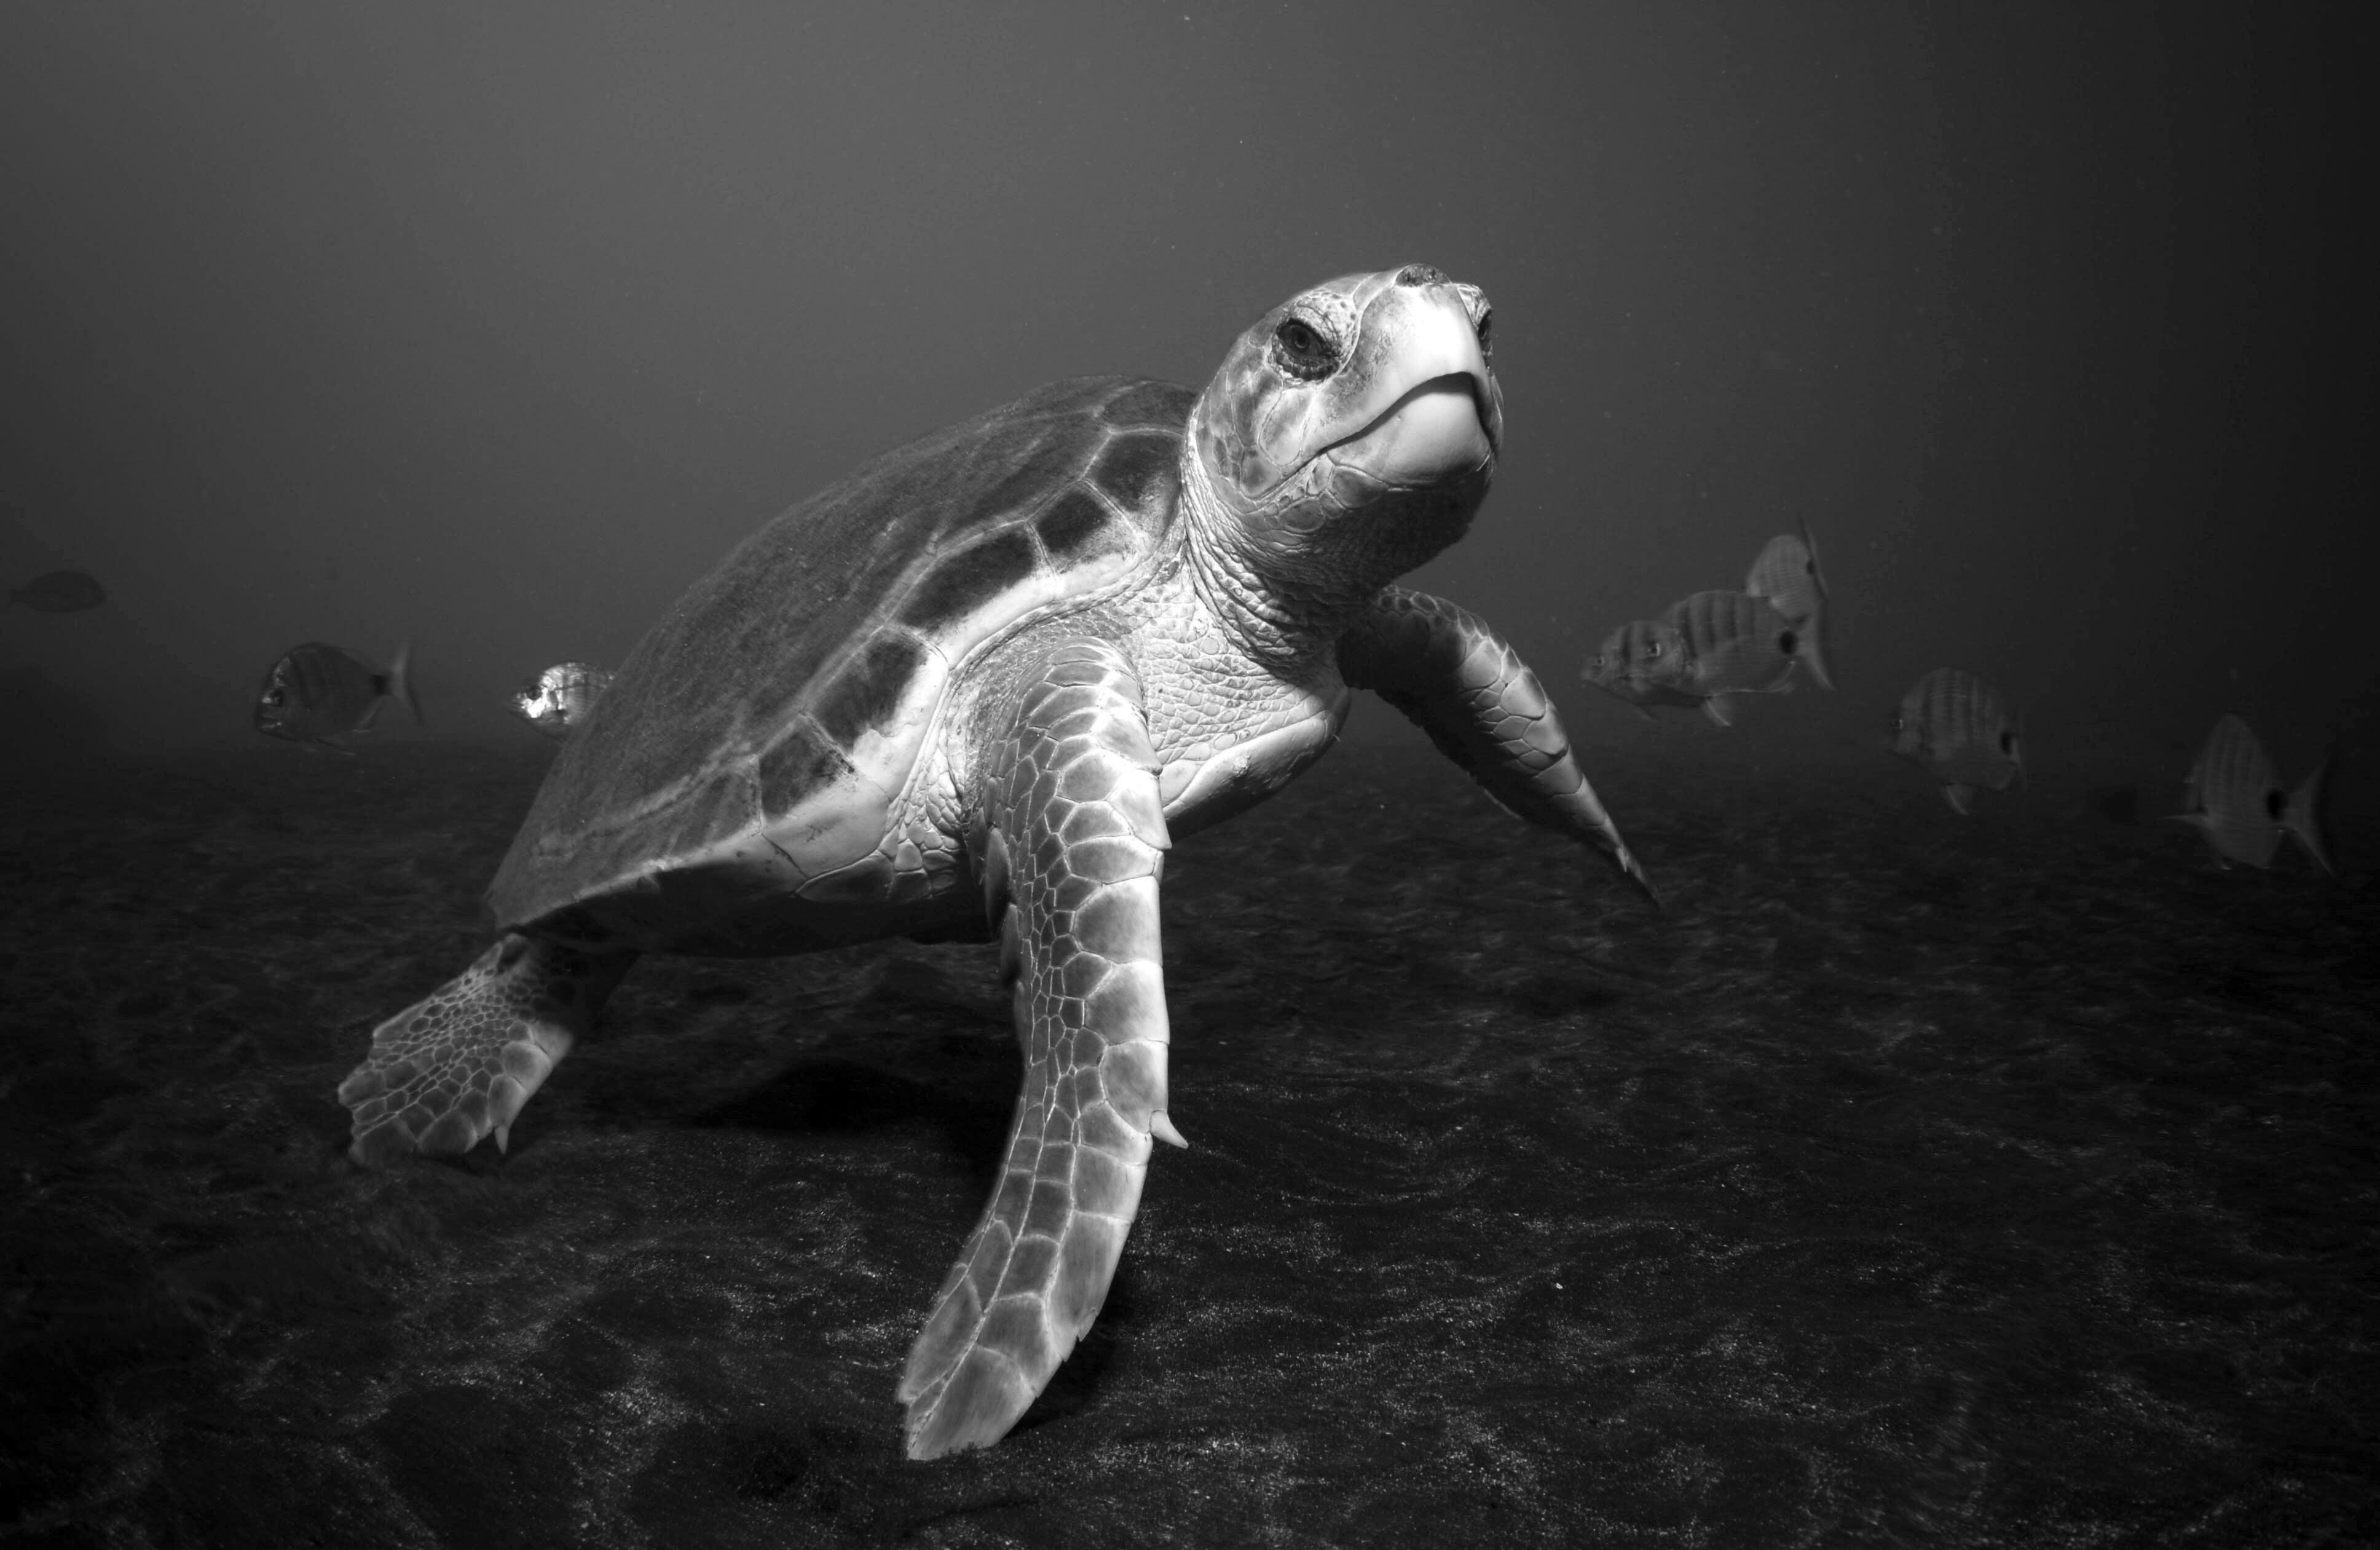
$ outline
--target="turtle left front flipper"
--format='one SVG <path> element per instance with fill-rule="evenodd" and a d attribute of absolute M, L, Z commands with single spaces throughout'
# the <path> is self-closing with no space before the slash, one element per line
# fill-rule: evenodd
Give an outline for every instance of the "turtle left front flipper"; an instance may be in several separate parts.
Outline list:
<path fill-rule="evenodd" d="M 1422 728 L 1441 751 L 1471 775 L 1497 802 L 1520 818 L 1575 839 L 1599 852 L 1658 907 L 1659 898 L 1578 765 L 1560 719 L 1539 679 L 1508 643 L 1479 617 L 1443 598 L 1388 586 L 1339 641 L 1340 673 L 1350 687 L 1372 690 Z"/>
<path fill-rule="evenodd" d="M 907 1455 L 919 1459 L 998 1441 L 1022 1415 L 1099 1313 L 1136 1209 L 1153 1136 L 1181 1143 L 1166 1116 L 1168 1027 L 1162 983 L 1158 897 L 1162 855 L 1169 842 L 1136 676 L 1122 653 L 1106 641 L 1084 638 L 1059 643 L 1022 696 L 1012 731 L 989 761 L 978 862 L 989 909 L 996 917 L 1026 1070 L 1000 1182 L 913 1346 L 898 1396 L 908 1405 Z"/>

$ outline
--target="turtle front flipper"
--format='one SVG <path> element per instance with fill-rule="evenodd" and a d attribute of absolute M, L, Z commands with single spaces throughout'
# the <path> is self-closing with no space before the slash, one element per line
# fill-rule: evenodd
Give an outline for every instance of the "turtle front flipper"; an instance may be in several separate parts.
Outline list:
<path fill-rule="evenodd" d="M 504 1149 L 513 1119 L 593 1019 L 635 957 L 632 953 L 595 954 L 510 933 L 461 974 L 375 1029 L 367 1058 L 340 1085 L 337 1097 L 353 1112 L 350 1157 L 374 1166 L 417 1150 L 432 1154 L 462 1154 L 490 1133 Z"/>
<path fill-rule="evenodd" d="M 1446 599 L 1390 586 L 1341 638 L 1337 653 L 1342 676 L 1351 687 L 1372 690 L 1424 730 L 1441 751 L 1469 773 L 1498 803 L 1525 821 L 1560 832 L 1598 851 L 1658 907 L 1659 899 L 1573 756 L 1558 715 L 1536 676 L 1486 622 Z"/>
<path fill-rule="evenodd" d="M 920 1459 L 998 1441 L 1024 1412 L 1099 1313 L 1136 1209 L 1154 1136 L 1180 1143 L 1166 1116 L 1168 1026 L 1162 986 L 1158 899 L 1162 854 L 1169 843 L 1136 677 L 1121 653 L 1102 640 L 1065 641 L 1023 695 L 1013 732 L 989 760 L 978 865 L 998 927 L 1026 1069 L 1002 1177 L 913 1347 L 898 1395 L 907 1405 L 907 1455 Z"/>

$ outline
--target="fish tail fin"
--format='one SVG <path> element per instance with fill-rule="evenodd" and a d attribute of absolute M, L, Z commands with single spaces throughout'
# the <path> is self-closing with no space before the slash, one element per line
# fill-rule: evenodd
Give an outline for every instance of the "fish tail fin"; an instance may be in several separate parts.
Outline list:
<path fill-rule="evenodd" d="M 1714 724 L 1722 728 L 1731 727 L 1733 724 L 1730 710 L 1727 703 L 1728 696 L 1722 694 L 1706 698 L 1702 702 L 1703 712 Z"/>
<path fill-rule="evenodd" d="M 2300 841 L 2325 873 L 2337 873 L 2327 855 L 2322 816 L 2332 758 L 2327 752 L 2316 769 L 2285 801 L 2281 820 L 2284 828 Z"/>
<path fill-rule="evenodd" d="M 1961 815 L 1971 814 L 1974 789 L 1972 786 L 1962 783 L 1944 783 L 1942 789 L 1947 801 L 1954 812 Z"/>
<path fill-rule="evenodd" d="M 411 684 L 410 674 L 412 642 L 408 640 L 400 643 L 393 656 L 387 672 L 382 676 L 382 692 L 405 703 L 418 726 L 427 725 Z"/>
<path fill-rule="evenodd" d="M 1823 643 L 1825 633 L 1825 610 L 1823 604 L 1812 611 L 1803 627 L 1795 632 L 1794 656 L 1808 671 L 1820 687 L 1830 691 L 1836 687 L 1827 664 Z"/>

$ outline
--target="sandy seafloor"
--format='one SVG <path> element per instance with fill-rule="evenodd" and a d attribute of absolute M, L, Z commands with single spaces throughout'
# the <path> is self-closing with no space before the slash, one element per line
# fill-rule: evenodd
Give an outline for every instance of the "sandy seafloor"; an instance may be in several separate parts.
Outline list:
<path fill-rule="evenodd" d="M 1122 1269 L 1097 1328 L 1005 1443 L 928 1466 L 905 1462 L 893 1387 L 909 1338 L 990 1187 L 1017 1080 L 991 949 L 898 943 L 801 959 L 645 961 L 516 1126 L 511 1156 L 357 1171 L 333 1091 L 382 1019 L 456 971 L 481 947 L 477 904 L 547 755 L 415 743 L 342 761 L 270 745 L 10 785 L 0 851 L 6 994 L 0 1052 L 0 1544 L 140 1546 L 1280 1545 L 2312 1545 L 2380 1542 L 2380 902 L 2371 835 L 2340 834 L 2341 881 L 2289 853 L 2272 873 L 2215 871 L 2193 836 L 2047 778 L 1961 821 L 1905 765 L 1770 770 L 1640 754 L 1595 760 L 1596 780 L 1671 903 L 1657 917 L 1568 846 L 1512 821 L 1427 751 L 1343 749 L 1265 808 L 1175 848 L 1164 884 L 1174 1115 L 1193 1149 L 1160 1149 Z"/>

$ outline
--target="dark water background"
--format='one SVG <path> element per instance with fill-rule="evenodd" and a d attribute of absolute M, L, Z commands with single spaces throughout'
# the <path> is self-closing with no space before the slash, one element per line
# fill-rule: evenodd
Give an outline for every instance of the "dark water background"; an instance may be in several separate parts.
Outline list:
<path fill-rule="evenodd" d="M 333 1090 L 382 1018 L 458 970 L 480 946 L 473 910 L 547 755 L 414 742 L 344 761 L 275 747 L 16 779 L 0 837 L 9 1039 L 0 1043 L 0 1543 L 62 1545 L 1552 1544 L 2347 1544 L 2380 1541 L 2375 893 L 2369 830 L 2337 836 L 2348 873 L 2217 871 L 2151 794 L 2050 776 L 1959 821 L 1920 775 L 1889 761 L 1768 766 L 1718 738 L 1729 756 L 1621 751 L 1594 760 L 1597 784 L 1671 902 L 1658 918 L 1412 746 L 1344 749 L 1266 807 L 1175 848 L 1164 885 L 1178 1152 L 1161 1148 L 1106 1311 L 1024 1423 L 994 1450 L 907 1464 L 892 1393 L 907 1341 L 991 1182 L 1017 1074 L 990 949 L 893 945 L 774 962 L 647 959 L 516 1126 L 511 1156 L 356 1171 Z"/>

